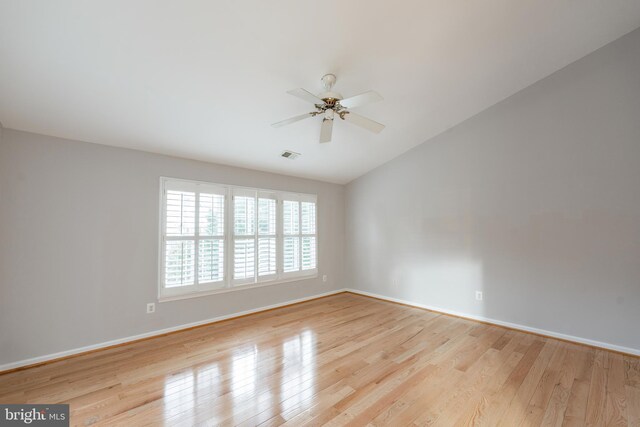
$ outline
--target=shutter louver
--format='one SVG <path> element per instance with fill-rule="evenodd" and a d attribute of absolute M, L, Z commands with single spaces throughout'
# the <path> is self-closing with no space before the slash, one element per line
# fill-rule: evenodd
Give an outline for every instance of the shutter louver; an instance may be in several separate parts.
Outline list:
<path fill-rule="evenodd" d="M 255 197 L 236 196 L 234 199 L 234 234 L 237 236 L 249 236 L 255 234 Z"/>
<path fill-rule="evenodd" d="M 167 191 L 166 202 L 166 236 L 193 236 L 195 229 L 195 192 Z"/>
<path fill-rule="evenodd" d="M 301 212 L 302 218 L 301 225 L 301 234 L 316 234 L 316 207 L 315 203 L 309 202 L 301 202 Z"/>
<path fill-rule="evenodd" d="M 261 276 L 272 275 L 276 273 L 276 237 L 262 238 L 262 237 L 258 239 L 258 275 Z"/>
<path fill-rule="evenodd" d="M 196 196 L 194 192 L 176 191 L 167 191 L 166 200 L 166 228 L 165 232 L 167 236 L 175 237 L 177 239 L 166 242 L 165 257 L 165 283 L 167 287 L 176 287 L 194 284 L 195 272 L 195 243 L 194 239 L 195 229 L 195 216 Z"/>
<path fill-rule="evenodd" d="M 283 250 L 284 266 L 283 265 L 284 272 L 291 272 L 300 270 L 300 252 L 299 247 L 300 237 L 284 237 L 283 246 L 284 246 Z"/>
<path fill-rule="evenodd" d="M 252 239 L 236 239 L 234 243 L 234 279 L 246 279 L 253 278 L 255 274 L 255 239 L 251 238 Z"/>
<path fill-rule="evenodd" d="M 224 196 L 219 194 L 213 194 L 201 193 L 199 196 L 199 234 L 202 236 L 224 236 Z"/>
<path fill-rule="evenodd" d="M 301 234 L 303 235 L 301 243 L 301 270 L 311 270 L 316 268 L 316 224 L 316 204 L 312 202 L 301 202 Z"/>
<path fill-rule="evenodd" d="M 198 233 L 200 237 L 198 248 L 198 280 L 200 283 L 219 282 L 224 280 L 224 196 L 220 194 L 199 193 L 199 226 Z M 216 237 L 218 238 L 205 239 L 202 237 Z"/>
<path fill-rule="evenodd" d="M 300 270 L 300 249 L 299 251 L 300 242 L 298 234 L 300 229 L 300 220 L 299 209 L 300 203 L 297 201 L 284 200 L 283 205 L 283 232 L 284 236 L 283 243 L 283 271 L 286 273 Z"/>
<path fill-rule="evenodd" d="M 208 239 L 199 241 L 199 265 L 198 263 L 199 274 L 198 278 L 200 283 L 223 281 L 224 277 L 224 239 Z"/>
<path fill-rule="evenodd" d="M 174 287 L 194 284 L 195 248 L 193 240 L 174 240 L 166 242 L 165 269 L 165 285 L 168 287 Z"/>
<path fill-rule="evenodd" d="M 302 237 L 302 270 L 316 269 L 316 237 Z"/>
<path fill-rule="evenodd" d="M 286 200 L 283 203 L 283 231 L 285 235 L 291 235 L 299 233 L 299 202 Z"/>
<path fill-rule="evenodd" d="M 255 275 L 255 260 L 256 256 L 255 251 L 256 211 L 256 200 L 255 196 L 234 196 L 234 234 L 235 238 L 234 243 L 234 279 L 239 280 L 253 279 Z"/>
<path fill-rule="evenodd" d="M 276 200 L 271 198 L 258 198 L 258 205 L 258 276 L 267 276 L 276 274 Z"/>

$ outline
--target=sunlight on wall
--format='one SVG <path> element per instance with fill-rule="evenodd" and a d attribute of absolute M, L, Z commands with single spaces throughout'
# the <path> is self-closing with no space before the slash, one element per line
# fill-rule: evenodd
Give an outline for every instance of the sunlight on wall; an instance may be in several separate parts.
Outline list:
<path fill-rule="evenodd" d="M 436 257 L 432 255 L 425 255 L 421 257 L 413 257 L 399 264 L 391 271 L 389 279 L 395 294 L 401 298 L 431 306 L 456 309 L 478 313 L 483 311 L 483 301 L 476 300 L 476 291 L 484 292 L 483 275 L 483 265 L 480 261 L 468 258 L 442 257 Z M 449 305 L 453 299 L 459 302 L 457 308 Z"/>

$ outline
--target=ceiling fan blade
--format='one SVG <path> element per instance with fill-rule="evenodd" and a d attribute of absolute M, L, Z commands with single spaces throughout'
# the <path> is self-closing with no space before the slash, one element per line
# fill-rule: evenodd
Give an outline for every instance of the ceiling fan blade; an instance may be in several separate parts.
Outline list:
<path fill-rule="evenodd" d="M 302 88 L 297 88 L 299 89 L 294 89 L 287 92 L 287 93 L 297 97 L 311 103 L 315 105 L 318 104 L 323 105 L 324 101 L 316 96 L 310 92 Z"/>
<path fill-rule="evenodd" d="M 340 105 L 346 108 L 352 108 L 371 103 L 381 101 L 383 100 L 382 96 L 376 92 L 372 90 L 344 99 L 340 101 Z"/>
<path fill-rule="evenodd" d="M 275 127 L 281 127 L 313 116 L 313 114 L 311 113 L 305 113 L 307 114 L 298 115 L 282 121 L 274 123 L 270 126 Z"/>
<path fill-rule="evenodd" d="M 383 125 L 370 119 L 349 111 L 343 116 L 345 120 L 364 128 L 368 130 L 376 133 L 380 133 L 385 127 L 385 125 Z"/>
<path fill-rule="evenodd" d="M 319 142 L 322 143 L 330 142 L 331 140 L 332 134 L 333 120 L 324 118 L 321 127 L 320 138 Z"/>

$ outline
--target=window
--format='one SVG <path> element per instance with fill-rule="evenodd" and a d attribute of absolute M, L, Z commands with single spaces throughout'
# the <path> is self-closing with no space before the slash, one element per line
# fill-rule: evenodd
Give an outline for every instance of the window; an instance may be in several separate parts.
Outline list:
<path fill-rule="evenodd" d="M 302 272 L 316 269 L 316 202 L 306 201 L 296 196 L 295 200 L 283 199 L 283 270 L 285 273 L 294 272 Z"/>
<path fill-rule="evenodd" d="M 224 286 L 225 258 L 225 195 L 226 191 L 223 187 L 201 184 L 191 184 L 175 181 L 165 181 L 163 187 L 163 214 L 161 279 L 162 285 L 161 295 L 166 296 L 216 289 Z"/>
<path fill-rule="evenodd" d="M 316 196 L 228 186 L 166 178 L 161 178 L 161 244 L 159 298 L 163 300 L 257 286 L 308 277 L 317 277 Z"/>

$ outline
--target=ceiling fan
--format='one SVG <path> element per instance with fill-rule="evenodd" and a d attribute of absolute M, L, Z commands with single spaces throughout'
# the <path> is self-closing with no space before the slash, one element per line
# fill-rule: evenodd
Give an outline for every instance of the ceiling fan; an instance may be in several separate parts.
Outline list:
<path fill-rule="evenodd" d="M 371 90 L 345 99 L 344 100 L 341 94 L 331 91 L 337 79 L 334 74 L 326 74 L 321 79 L 325 91 L 317 96 L 310 92 L 302 88 L 291 90 L 287 92 L 292 95 L 314 104 L 316 110 L 308 113 L 297 116 L 272 124 L 273 127 L 280 127 L 311 117 L 319 115 L 323 115 L 319 143 L 325 143 L 331 141 L 333 123 L 335 116 L 373 132 L 378 133 L 384 129 L 384 125 L 352 112 L 350 109 L 370 103 L 384 100 L 377 92 Z"/>

